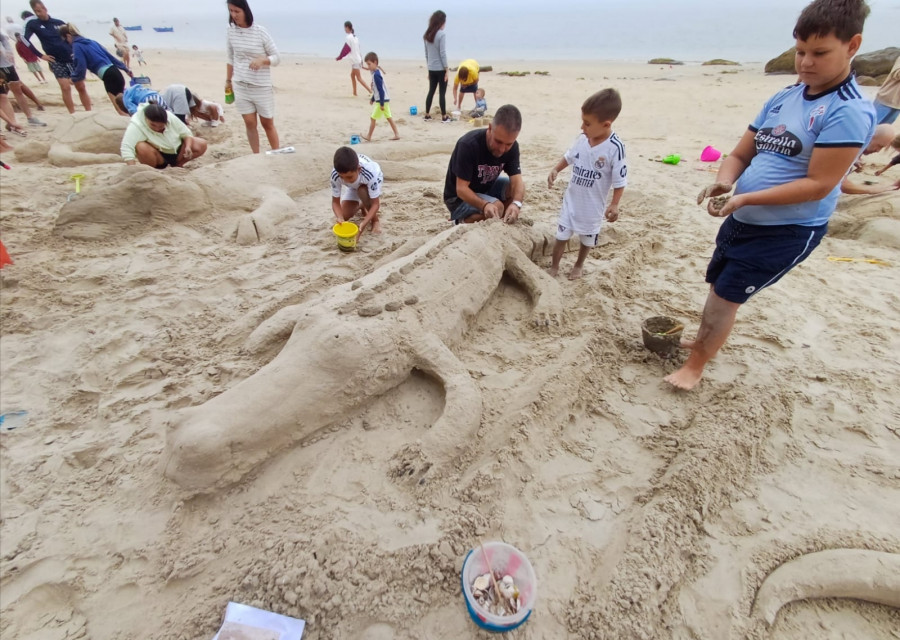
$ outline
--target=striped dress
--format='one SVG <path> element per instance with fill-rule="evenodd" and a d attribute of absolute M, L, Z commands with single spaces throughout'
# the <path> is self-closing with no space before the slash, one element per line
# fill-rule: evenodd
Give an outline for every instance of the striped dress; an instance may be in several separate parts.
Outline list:
<path fill-rule="evenodd" d="M 276 46 L 268 31 L 262 26 L 255 24 L 245 28 L 230 24 L 226 33 L 226 43 L 227 61 L 233 68 L 233 81 L 235 97 L 235 105 L 241 114 L 258 113 L 261 117 L 274 118 L 274 94 L 270 67 L 278 64 L 280 60 Z M 271 64 L 256 70 L 249 69 L 252 60 L 262 56 L 267 56 Z"/>

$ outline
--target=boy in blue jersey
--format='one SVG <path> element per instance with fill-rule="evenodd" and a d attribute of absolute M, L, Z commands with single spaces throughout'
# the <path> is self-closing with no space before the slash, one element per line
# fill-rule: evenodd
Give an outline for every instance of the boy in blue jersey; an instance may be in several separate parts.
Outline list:
<path fill-rule="evenodd" d="M 692 351 L 683 367 L 664 379 L 677 388 L 689 390 L 699 382 L 706 364 L 718 352 L 732 330 L 738 308 L 758 291 L 778 281 L 785 273 L 804 260 L 821 241 L 839 195 L 842 180 L 871 139 L 875 124 L 875 108 L 857 86 L 849 64 L 861 45 L 863 25 L 870 9 L 864 0 L 815 0 L 803 10 L 793 31 L 796 42 L 795 66 L 800 82 L 781 91 L 770 98 L 719 171 L 716 182 L 699 193 L 698 204 L 710 197 L 707 209 L 711 216 L 726 218 L 719 231 L 706 277 L 711 286 L 696 339 L 681 344 Z M 715 198 L 733 190 L 730 199 Z"/>

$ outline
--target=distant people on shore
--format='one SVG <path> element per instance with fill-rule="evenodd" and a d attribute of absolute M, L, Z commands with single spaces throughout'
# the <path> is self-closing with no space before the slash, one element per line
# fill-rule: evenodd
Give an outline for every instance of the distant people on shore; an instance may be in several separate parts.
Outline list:
<path fill-rule="evenodd" d="M 500 218 L 507 223 L 513 223 L 518 219 L 523 205 L 524 189 L 517 138 L 521 130 L 522 118 L 519 109 L 512 105 L 503 105 L 497 111 L 491 124 L 485 129 L 477 129 L 462 136 L 457 142 L 451 156 L 446 176 L 443 197 L 454 224 L 478 222 L 490 218 Z M 500 176 L 501 172 L 505 172 L 508 176 Z"/>
<path fill-rule="evenodd" d="M 454 103 L 457 109 L 461 109 L 464 94 L 470 93 L 474 95 L 478 88 L 478 84 L 480 67 L 474 59 L 467 59 L 460 63 L 456 73 L 453 89 L 453 93 Z"/>
<path fill-rule="evenodd" d="M 133 73 L 125 64 L 114 57 L 99 43 L 93 40 L 83 37 L 74 25 L 70 23 L 60 27 L 59 32 L 63 39 L 72 47 L 74 63 L 71 78 L 73 82 L 84 82 L 88 70 L 94 73 L 103 83 L 110 101 L 119 115 L 128 115 L 128 111 L 122 111 L 116 102 L 116 96 L 124 92 L 127 83 L 122 72 L 133 78 Z"/>
<path fill-rule="evenodd" d="M 340 53 L 336 58 L 338 61 L 346 57 L 351 65 L 350 75 L 351 79 L 353 95 L 357 97 L 357 80 L 367 93 L 372 93 L 371 87 L 365 83 L 361 75 L 362 61 L 359 45 L 359 41 L 352 24 L 350 21 L 346 21 L 344 24 L 345 35 L 345 43 Z"/>
<path fill-rule="evenodd" d="M 43 106 L 28 86 L 21 81 L 15 67 L 15 53 L 11 42 L 5 33 L 0 32 L 0 70 L 3 74 L 4 80 L 9 91 L 15 96 L 17 104 L 25 116 L 28 123 L 34 126 L 46 126 L 46 124 L 34 116 L 28 104 L 28 97 L 33 101 L 38 110 L 44 110 Z"/>
<path fill-rule="evenodd" d="M 168 112 L 159 104 L 147 104 L 139 107 L 137 111 L 132 117 L 123 137 L 120 150 L 121 155 L 127 165 L 143 164 L 159 169 L 170 167 L 181 167 L 188 162 L 203 155 L 207 149 L 207 142 L 200 138 L 193 137 L 189 128 L 177 118 L 170 117 Z"/>
<path fill-rule="evenodd" d="M 48 84 L 40 64 L 40 58 L 31 51 L 23 39 L 23 33 L 16 33 L 16 37 L 15 50 L 26 64 L 28 70 L 33 73 L 39 84 Z"/>
<path fill-rule="evenodd" d="M 109 32 L 114 40 L 116 53 L 123 61 L 126 66 L 130 66 L 130 54 L 128 42 L 128 36 L 127 32 L 121 25 L 118 18 L 113 18 L 113 24 Z"/>
<path fill-rule="evenodd" d="M 280 58 L 275 44 L 267 30 L 254 22 L 254 17 L 246 0 L 228 0 L 229 24 L 226 34 L 227 65 L 226 70 L 226 91 L 233 90 L 234 104 L 243 119 L 249 144 L 253 153 L 260 153 L 257 115 L 272 149 L 279 149 L 279 137 L 274 121 L 275 111 L 274 90 L 271 77 L 270 67 L 278 65 Z"/>
<path fill-rule="evenodd" d="M 132 54 L 137 63 L 141 66 L 147 65 L 147 64 L 143 56 L 142 50 L 136 45 L 132 45 Z"/>
<path fill-rule="evenodd" d="M 438 9 L 431 15 L 427 29 L 423 36 L 429 87 L 426 98 L 424 120 L 432 120 L 431 109 L 435 92 L 439 91 L 438 98 L 443 123 L 451 119 L 446 108 L 446 91 L 448 86 L 449 68 L 446 50 L 446 35 L 444 30 L 446 25 L 446 13 Z"/>
<path fill-rule="evenodd" d="M 368 141 L 372 140 L 377 120 L 382 118 L 386 119 L 394 134 L 393 140 L 399 140 L 399 135 L 397 127 L 393 120 L 390 104 L 390 96 L 379 63 L 378 55 L 374 52 L 368 52 L 365 57 L 364 63 L 366 67 L 372 74 L 372 84 L 373 94 L 370 102 L 373 106 L 368 134 L 362 138 Z"/>
<path fill-rule="evenodd" d="M 25 25 L 23 39 L 34 54 L 47 61 L 60 87 L 63 101 L 69 113 L 75 113 L 75 108 L 72 93 L 72 80 L 73 60 L 71 46 L 59 35 L 59 27 L 66 25 L 64 21 L 50 17 L 48 10 L 41 0 L 30 0 L 30 5 L 35 14 L 30 17 Z M 74 83 L 85 111 L 91 111 L 91 101 L 84 80 Z M 43 54 L 31 43 L 31 36 L 37 36 L 44 50 Z"/>

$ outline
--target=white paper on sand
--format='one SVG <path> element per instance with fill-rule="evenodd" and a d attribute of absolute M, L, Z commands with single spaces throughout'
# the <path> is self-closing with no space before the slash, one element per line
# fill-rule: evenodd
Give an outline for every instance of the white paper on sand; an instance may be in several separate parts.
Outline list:
<path fill-rule="evenodd" d="M 223 624 L 212 640 L 300 640 L 305 627 L 305 621 L 244 605 L 233 602 L 229 602 L 226 608 Z"/>

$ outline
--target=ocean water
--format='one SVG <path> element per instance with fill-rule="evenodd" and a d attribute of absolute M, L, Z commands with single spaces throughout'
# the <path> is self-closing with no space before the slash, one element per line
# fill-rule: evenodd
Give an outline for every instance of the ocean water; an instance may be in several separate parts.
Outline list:
<path fill-rule="evenodd" d="M 666 1 L 652 0 L 560 1 L 544 4 L 496 2 L 477 7 L 444 8 L 449 12 L 446 30 L 451 65 L 470 56 L 485 65 L 497 60 L 605 60 L 644 61 L 653 57 L 670 57 L 692 63 L 718 57 L 743 62 L 765 62 L 793 45 L 792 28 L 806 0 L 759 0 L 755 2 L 698 0 Z M 303 8 L 306 3 L 261 5 L 252 1 L 257 23 L 268 28 L 281 52 L 318 57 L 336 57 L 343 44 L 343 20 L 352 18 L 363 51 L 375 50 L 382 61 L 423 58 L 422 37 L 431 9 L 418 9 L 416 5 L 375 12 L 372 7 L 391 2 L 372 3 L 352 12 L 332 7 Z M 118 14 L 124 25 L 141 24 L 144 31 L 130 33 L 130 41 L 148 50 L 163 49 L 223 50 L 227 15 L 224 4 L 201 2 L 161 16 L 152 12 L 152 7 L 129 9 Z M 864 33 L 863 52 L 900 44 L 900 0 L 871 0 L 872 12 Z M 61 18 L 75 22 L 86 35 L 108 45 L 109 21 L 72 10 Z M 173 26 L 173 33 L 155 33 L 152 26 Z"/>

